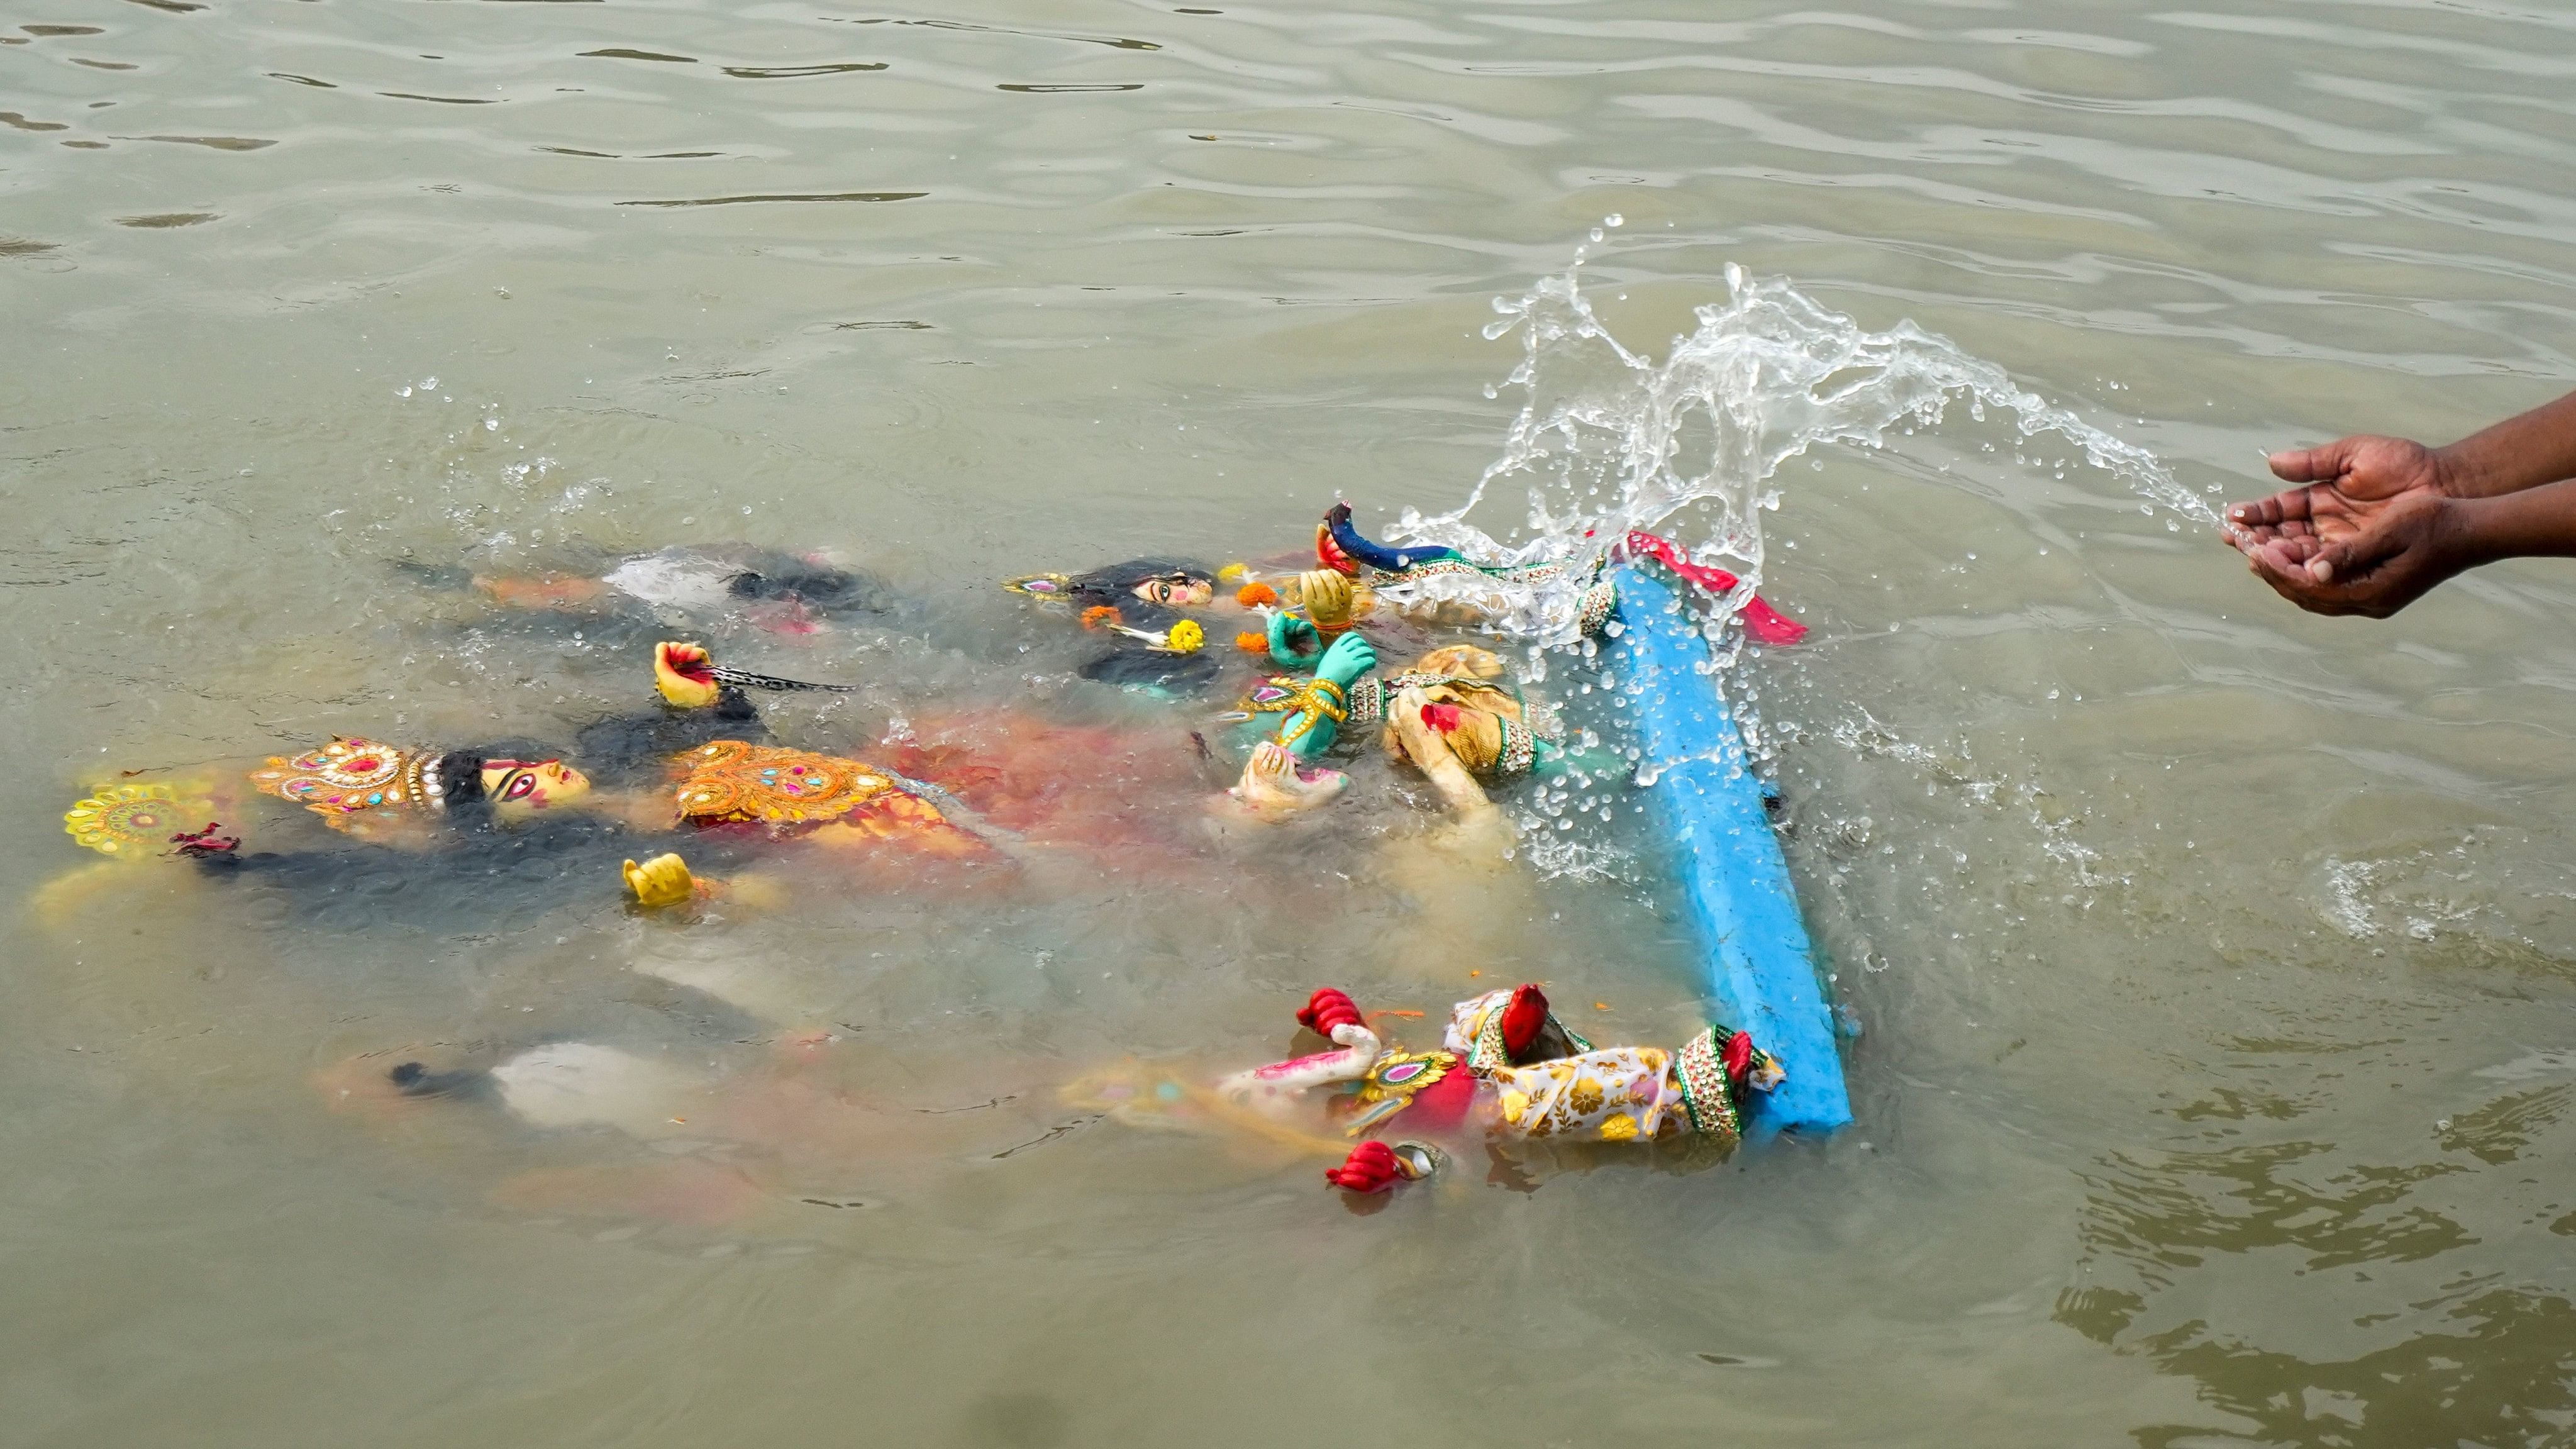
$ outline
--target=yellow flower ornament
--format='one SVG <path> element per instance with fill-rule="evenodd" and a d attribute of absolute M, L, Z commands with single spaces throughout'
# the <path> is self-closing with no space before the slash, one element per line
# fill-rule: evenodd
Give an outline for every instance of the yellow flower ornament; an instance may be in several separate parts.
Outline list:
<path fill-rule="evenodd" d="M 76 802 L 63 818 L 66 830 L 80 845 L 113 856 L 129 855 L 166 841 L 170 835 L 190 829 L 175 789 L 166 783 L 115 785 Z M 201 812 L 210 808 L 198 802 L 188 808 Z"/>
<path fill-rule="evenodd" d="M 1194 653 L 1205 644 L 1205 634 L 1201 625 L 1193 620 L 1183 619 L 1168 630 L 1164 646 L 1168 652 L 1179 654 Z"/>

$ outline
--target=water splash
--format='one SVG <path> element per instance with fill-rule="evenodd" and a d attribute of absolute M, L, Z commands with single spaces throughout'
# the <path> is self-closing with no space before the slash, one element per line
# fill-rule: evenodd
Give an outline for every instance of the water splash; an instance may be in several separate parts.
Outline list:
<path fill-rule="evenodd" d="M 1556 577 L 1507 588 L 1453 576 L 1388 589 L 1402 603 L 1439 603 L 1461 589 L 1475 592 L 1501 633 L 1540 645 L 1570 643 L 1581 585 L 1591 566 L 1633 528 L 1670 534 L 1689 510 L 1697 556 L 1723 558 L 1742 581 L 1708 625 L 1712 638 L 1750 598 L 1762 575 L 1762 513 L 1779 505 L 1773 479 L 1782 464 L 1823 443 L 1884 447 L 1891 429 L 1937 425 L 1957 401 L 1979 422 L 1991 407 L 2010 415 L 2024 440 L 2054 434 L 2145 500 L 2196 522 L 2216 523 L 2216 515 L 2147 451 L 2102 431 L 2015 383 L 2004 370 L 1907 321 L 1876 333 L 1812 300 L 1782 278 L 1754 278 L 1730 264 L 1728 302 L 1697 308 L 1697 328 L 1661 364 L 1620 344 L 1582 295 L 1580 254 L 1564 274 L 1545 278 L 1519 300 L 1497 298 L 1489 340 L 1520 331 L 1524 357 L 1508 380 L 1524 397 L 1502 453 L 1456 510 L 1429 516 L 1408 509 L 1391 532 L 1398 541 L 1452 546 L 1481 561 L 1509 565 L 1566 564 Z M 1521 543 L 1506 544 L 1466 521 L 1491 492 L 1512 482 L 1525 485 L 1529 502 Z"/>
<path fill-rule="evenodd" d="M 1591 568 L 1634 529 L 1660 533 L 1738 574 L 1738 586 L 1701 618 L 1718 670 L 1731 665 L 1742 634 L 1727 628 L 1763 579 L 1765 513 L 1780 506 L 1780 468 L 1818 446 L 1889 447 L 1897 435 L 1939 426 L 1957 405 L 1973 426 L 2008 420 L 2024 443 L 2048 436 L 2140 498 L 2142 508 L 2205 524 L 2216 516 L 2148 451 L 2115 437 L 2016 383 L 2005 370 L 1908 321 L 1877 332 L 1821 305 L 1781 278 L 1755 278 L 1730 265 L 1727 301 L 1697 308 L 1695 327 L 1661 362 L 1625 347 L 1600 321 L 1582 291 L 1582 251 L 1571 265 L 1516 300 L 1498 297 L 1488 339 L 1519 333 L 1523 356 L 1507 381 L 1521 400 L 1501 454 L 1453 511 L 1427 516 L 1409 509 L 1390 532 L 1398 542 L 1447 545 L 1489 565 L 1561 567 L 1509 583 L 1453 574 L 1382 589 L 1402 604 L 1472 602 L 1498 632 L 1531 646 L 1525 678 L 1536 684 L 1548 675 L 1550 645 L 1592 659 L 1595 642 L 1577 639 L 1574 618 Z M 1619 721 L 1570 696 L 1565 702 L 1609 732 L 1626 768 L 1575 772 L 1532 788 L 1514 811 L 1534 863 L 1550 873 L 1595 871 L 1617 815 L 1635 809 L 1626 787 L 1649 783 L 1680 760 L 1645 757 Z M 2086 892 L 2115 883 L 2096 852 L 2075 838 L 2076 823 L 2042 806 L 2043 792 L 1887 738 L 1874 747 L 1898 751 L 1982 808 L 2027 810 L 2049 856 Z M 1728 690 L 1750 759 L 1763 760 L 1769 745 L 1751 683 L 1737 678 Z M 1501 540 L 1469 520 L 1503 504 L 1516 485 L 1527 497 L 1522 526 Z M 1583 696 L 1594 690 L 1581 666 L 1566 683 Z"/>

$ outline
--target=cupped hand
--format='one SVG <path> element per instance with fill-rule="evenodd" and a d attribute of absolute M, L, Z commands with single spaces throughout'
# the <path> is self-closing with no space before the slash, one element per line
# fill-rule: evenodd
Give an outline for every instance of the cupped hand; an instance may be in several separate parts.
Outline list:
<path fill-rule="evenodd" d="M 2229 506 L 2224 525 L 2229 541 L 2248 557 L 2252 570 L 2283 597 L 2315 613 L 2389 616 L 2459 570 L 2449 526 L 2453 505 L 2438 454 L 2411 440 L 2359 435 L 2316 448 L 2275 453 L 2268 461 L 2276 476 L 2297 486 L 2261 500 Z"/>

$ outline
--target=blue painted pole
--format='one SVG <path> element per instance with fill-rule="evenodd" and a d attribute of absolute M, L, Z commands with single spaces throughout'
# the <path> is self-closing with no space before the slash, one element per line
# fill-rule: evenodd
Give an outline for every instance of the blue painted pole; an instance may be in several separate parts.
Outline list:
<path fill-rule="evenodd" d="M 1671 762 L 1648 789 L 1674 853 L 1674 868 L 1704 954 L 1708 990 L 1730 1014 L 1726 1019 L 1779 1059 L 1788 1076 L 1774 1093 L 1754 1095 L 1753 1126 L 1823 1132 L 1849 1124 L 1852 1116 L 1834 1029 L 1786 863 L 1765 809 L 1763 785 L 1746 758 L 1742 739 L 1716 678 L 1703 672 L 1710 658 L 1707 643 L 1664 579 L 1637 565 L 1616 568 L 1627 689 L 1647 762 Z"/>

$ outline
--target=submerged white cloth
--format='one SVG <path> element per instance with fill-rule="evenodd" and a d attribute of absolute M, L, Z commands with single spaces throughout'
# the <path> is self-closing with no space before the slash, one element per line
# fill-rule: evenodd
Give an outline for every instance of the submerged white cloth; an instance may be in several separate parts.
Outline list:
<path fill-rule="evenodd" d="M 668 1063 L 592 1043 L 561 1041 L 530 1049 L 494 1067 L 491 1073 L 509 1110 L 538 1127 L 609 1126 L 639 1137 L 667 1136 L 703 1094 L 704 1084 L 691 1074 Z"/>
<path fill-rule="evenodd" d="M 732 602 L 730 582 L 743 573 L 743 568 L 688 549 L 675 547 L 625 561 L 603 578 L 610 587 L 664 611 L 702 612 L 722 609 Z"/>

